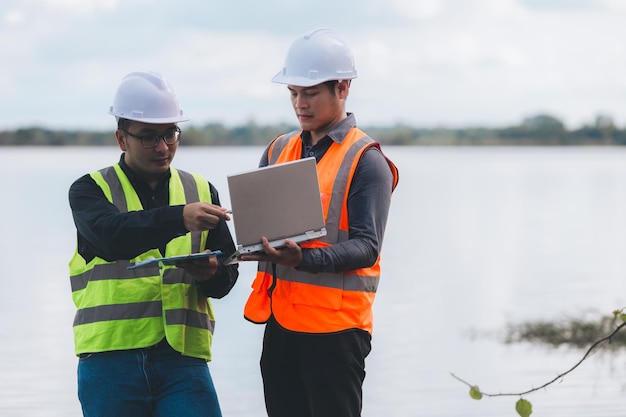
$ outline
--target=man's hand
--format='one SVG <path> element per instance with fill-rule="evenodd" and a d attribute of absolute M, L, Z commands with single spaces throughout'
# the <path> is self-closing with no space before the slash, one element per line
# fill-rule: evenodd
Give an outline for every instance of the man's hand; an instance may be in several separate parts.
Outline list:
<path fill-rule="evenodd" d="M 176 262 L 176 266 L 184 270 L 193 276 L 196 281 L 205 281 L 213 277 L 217 271 L 219 263 L 216 256 L 209 256 L 211 257 L 194 259 Z M 204 252 L 211 252 L 209 249 Z"/>
<path fill-rule="evenodd" d="M 242 255 L 238 258 L 243 261 L 261 261 L 274 263 L 292 267 L 298 267 L 302 260 L 302 251 L 299 245 L 290 239 L 285 240 L 285 246 L 278 249 L 271 247 L 267 239 L 263 236 L 262 240 L 263 248 L 263 252 Z"/>
<path fill-rule="evenodd" d="M 230 216 L 226 213 L 227 209 L 219 206 L 203 202 L 188 203 L 184 206 L 183 211 L 184 224 L 187 230 L 196 232 L 210 230 L 215 228 L 220 220 L 230 220 Z"/>

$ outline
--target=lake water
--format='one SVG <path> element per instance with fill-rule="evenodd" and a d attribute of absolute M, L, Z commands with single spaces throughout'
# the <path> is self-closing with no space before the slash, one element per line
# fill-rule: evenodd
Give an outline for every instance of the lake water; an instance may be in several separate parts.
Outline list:
<path fill-rule="evenodd" d="M 386 152 L 399 166 L 401 182 L 394 196 L 383 251 L 383 273 L 376 302 L 373 350 L 366 363 L 367 375 L 364 387 L 364 417 L 398 417 L 517 416 L 514 407 L 517 397 L 470 399 L 467 387 L 451 377 L 451 372 L 489 393 L 517 393 L 542 385 L 575 364 L 585 352 L 523 344 L 505 345 L 499 339 L 507 324 L 536 319 L 557 320 L 564 317 L 599 316 L 626 305 L 626 149 L 606 148 L 450 148 L 386 147 Z M 67 202 L 67 188 L 78 176 L 118 161 L 119 150 L 112 148 L 1 148 L 0 179 L 4 196 L 0 221 L 0 260 L 2 265 L 0 301 L 0 416 L 81 416 L 76 393 L 76 369 L 71 328 L 74 311 L 66 268 L 74 248 L 74 230 Z M 260 417 L 265 415 L 258 366 L 263 328 L 244 321 L 241 313 L 253 278 L 254 264 L 242 264 L 240 280 L 229 296 L 215 302 L 217 324 L 211 368 L 225 417 Z M 533 417 L 605 417 L 626 415 L 626 358 L 623 353 L 596 354 L 559 382 L 526 397 L 534 406 Z M 223 205 L 228 205 L 226 175 L 256 167 L 262 148 L 180 148 L 174 163 L 179 168 L 204 174 L 220 189 Z"/>

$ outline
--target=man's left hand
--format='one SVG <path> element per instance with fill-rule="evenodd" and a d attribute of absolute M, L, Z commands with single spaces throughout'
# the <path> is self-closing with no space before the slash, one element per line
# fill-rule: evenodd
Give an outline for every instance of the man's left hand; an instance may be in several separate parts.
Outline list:
<path fill-rule="evenodd" d="M 176 267 L 183 269 L 191 275 L 193 276 L 196 281 L 205 281 L 213 277 L 217 271 L 219 263 L 216 256 L 212 256 L 205 258 L 195 259 L 177 262 Z M 204 252 L 211 252 L 209 249 Z"/>
<path fill-rule="evenodd" d="M 285 246 L 280 248 L 275 248 L 271 247 L 267 239 L 262 237 L 263 252 L 241 255 L 239 259 L 243 261 L 259 261 L 268 262 L 293 267 L 298 267 L 302 260 L 302 251 L 300 246 L 292 240 L 285 240 Z"/>

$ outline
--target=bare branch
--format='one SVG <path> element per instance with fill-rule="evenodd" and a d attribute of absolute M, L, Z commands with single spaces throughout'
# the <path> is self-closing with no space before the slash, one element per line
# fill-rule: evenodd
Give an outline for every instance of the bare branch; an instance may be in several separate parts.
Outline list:
<path fill-rule="evenodd" d="M 608 335 L 598 340 L 592 344 L 580 360 L 572 367 L 568 370 L 558 375 L 548 382 L 538 387 L 530 389 L 526 391 L 517 393 L 502 393 L 494 394 L 486 393 L 481 390 L 481 393 L 485 396 L 489 397 L 510 396 L 522 396 L 542 389 L 563 378 L 574 370 L 596 350 L 602 343 L 606 342 L 610 343 L 613 336 L 626 326 L 626 322 L 623 322 L 618 326 Z M 452 377 L 456 379 L 471 388 L 475 386 L 451 373 Z"/>

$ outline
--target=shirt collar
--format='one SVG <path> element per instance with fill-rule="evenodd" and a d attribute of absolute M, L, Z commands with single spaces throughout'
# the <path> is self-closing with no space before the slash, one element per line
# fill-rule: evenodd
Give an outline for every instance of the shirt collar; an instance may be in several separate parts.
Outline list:
<path fill-rule="evenodd" d="M 334 126 L 331 129 L 327 134 L 320 142 L 325 142 L 327 137 L 336 143 L 341 144 L 343 140 L 349 131 L 356 126 L 356 121 L 355 117 L 353 113 L 347 113 L 347 117 L 343 119 Z M 302 139 L 310 143 L 310 131 L 302 131 Z"/>
<path fill-rule="evenodd" d="M 120 157 L 119 164 L 123 171 L 130 180 L 132 184 L 136 184 L 141 186 L 150 188 L 148 184 L 135 173 L 125 162 L 124 157 L 125 153 L 122 153 Z M 166 172 L 163 173 L 159 180 L 157 187 L 158 188 L 166 184 L 171 176 L 170 168 L 168 168 Z"/>

